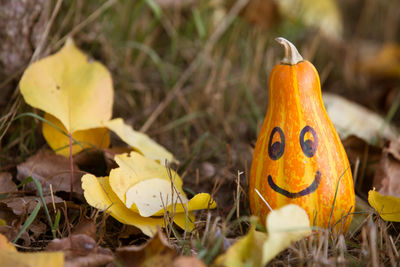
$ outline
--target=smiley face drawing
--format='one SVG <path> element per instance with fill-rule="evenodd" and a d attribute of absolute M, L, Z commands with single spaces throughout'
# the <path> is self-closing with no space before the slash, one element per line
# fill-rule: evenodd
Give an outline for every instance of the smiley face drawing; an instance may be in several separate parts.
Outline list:
<path fill-rule="evenodd" d="M 313 128 L 309 126 L 305 126 L 301 131 L 299 137 L 299 141 L 302 151 L 306 157 L 312 158 L 317 150 L 318 142 L 318 138 L 316 132 Z M 313 192 L 317 189 L 320 183 L 321 179 L 321 173 L 318 169 L 315 173 L 313 182 L 307 187 L 300 191 L 296 192 L 291 192 L 284 189 L 280 187 L 275 183 L 270 175 L 268 175 L 268 183 L 273 190 L 289 198 L 296 198 L 304 196 Z M 283 155 L 285 147 L 285 139 L 283 131 L 280 127 L 275 127 L 272 131 L 269 140 L 268 149 L 268 153 L 269 157 L 273 160 L 278 160 Z M 273 137 L 275 133 L 279 133 L 280 138 L 282 142 L 276 142 L 272 144 Z M 306 133 L 311 133 L 313 137 L 313 140 L 310 139 L 304 140 Z"/>
<path fill-rule="evenodd" d="M 287 57 L 273 68 L 269 77 L 268 109 L 258 136 L 252 159 L 249 184 L 249 201 L 252 214 L 260 217 L 263 223 L 271 208 L 276 209 L 288 204 L 296 204 L 302 207 L 307 213 L 312 225 L 326 228 L 331 227 L 345 231 L 349 227 L 351 220 L 351 213 L 354 209 L 355 201 L 353 182 L 350 166 L 345 151 L 338 135 L 325 109 L 322 99 L 319 79 L 317 71 L 311 63 L 302 59 L 297 61 L 291 61 L 298 52 L 289 46 L 284 49 Z M 293 49 L 287 53 L 286 49 Z"/>

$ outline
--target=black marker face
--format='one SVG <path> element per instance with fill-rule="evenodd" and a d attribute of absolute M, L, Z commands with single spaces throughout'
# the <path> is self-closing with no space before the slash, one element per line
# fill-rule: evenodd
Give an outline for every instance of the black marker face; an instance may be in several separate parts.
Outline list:
<path fill-rule="evenodd" d="M 299 137 L 300 145 L 304 154 L 308 157 L 310 158 L 313 157 L 317 149 L 318 143 L 318 138 L 316 132 L 313 128 L 309 126 L 305 126 L 300 133 Z M 308 140 L 304 140 L 306 133 L 308 133 L 308 132 L 312 134 L 313 138 L 313 140 L 307 139 Z"/>
<path fill-rule="evenodd" d="M 285 147 L 285 137 L 283 132 L 281 128 L 279 127 L 274 127 L 270 135 L 268 146 L 268 151 L 269 157 L 273 160 L 277 160 L 282 157 Z M 275 142 L 272 145 L 273 138 L 276 133 L 278 133 L 280 137 L 280 143 L 279 141 Z"/>
<path fill-rule="evenodd" d="M 306 157 L 310 158 L 314 156 L 317 150 L 318 144 L 318 137 L 316 131 L 311 127 L 307 125 L 301 131 L 299 135 L 299 141 L 302 151 Z M 275 161 L 281 158 L 284 153 L 285 145 L 285 138 L 283 130 L 279 127 L 275 127 L 271 132 L 269 139 L 268 148 L 268 154 L 271 159 Z M 304 196 L 310 194 L 315 191 L 318 187 L 320 183 L 321 178 L 321 174 L 319 170 L 317 170 L 313 182 L 308 187 L 298 192 L 291 192 L 284 189 L 278 186 L 273 180 L 271 175 L 268 175 L 268 183 L 273 190 L 289 198 L 296 198 Z M 280 143 L 279 141 L 272 143 L 275 134 L 279 134 L 280 138 Z M 307 132 L 311 134 L 313 138 L 312 139 L 305 139 Z"/>

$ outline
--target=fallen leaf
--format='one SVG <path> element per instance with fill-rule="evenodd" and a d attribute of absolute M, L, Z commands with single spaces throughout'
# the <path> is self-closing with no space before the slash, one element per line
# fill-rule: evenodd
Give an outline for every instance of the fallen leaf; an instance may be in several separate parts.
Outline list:
<path fill-rule="evenodd" d="M 383 148 L 382 155 L 374 177 L 373 185 L 380 194 L 383 195 L 398 197 L 400 198 L 400 145 L 400 138 L 394 141 L 391 141 L 387 147 Z"/>
<path fill-rule="evenodd" d="M 268 232 L 268 238 L 263 247 L 263 258 L 262 263 L 264 265 L 289 246 L 293 242 L 297 241 L 311 234 L 310 222 L 307 214 L 303 208 L 293 204 L 289 204 L 279 209 L 271 211 L 268 216 L 266 221 L 266 225 Z"/>
<path fill-rule="evenodd" d="M 317 1 L 309 0 L 280 0 L 276 1 L 280 14 L 287 19 L 291 21 L 299 22 L 305 25 L 305 26 L 318 28 L 321 32 L 328 37 L 333 38 L 340 39 L 342 34 L 343 28 L 341 14 L 335 0 L 321 0 Z"/>
<path fill-rule="evenodd" d="M 362 106 L 337 95 L 328 93 L 324 93 L 323 96 L 324 103 L 329 116 L 342 139 L 343 139 L 350 135 L 355 135 L 365 140 L 369 143 L 373 143 L 384 138 L 391 140 L 395 140 L 398 135 L 397 129 L 392 126 L 387 124 L 384 118 Z M 346 116 L 342 115 L 346 113 Z"/>
<path fill-rule="evenodd" d="M 92 148 L 100 149 L 109 147 L 110 141 L 110 137 L 109 130 L 105 128 L 90 128 L 92 129 L 82 130 L 76 131 L 72 133 L 72 138 L 80 143 L 73 142 L 72 149 L 72 154 L 74 155 L 81 151 L 85 149 Z M 69 144 L 70 142 L 69 137 L 65 136 L 62 132 L 47 123 L 42 123 L 42 132 L 44 137 L 51 148 L 58 154 L 67 157 L 69 156 L 70 150 Z M 61 130 L 67 134 L 67 130 L 61 122 L 61 121 L 56 118 L 48 113 L 44 114 L 44 118 L 56 126 Z"/>
<path fill-rule="evenodd" d="M 264 266 L 277 255 L 286 248 L 293 242 L 297 241 L 311 234 L 310 222 L 307 214 L 303 208 L 293 204 L 289 204 L 279 209 L 271 211 L 267 217 L 266 224 L 268 234 L 261 232 L 255 230 L 254 224 L 245 236 L 240 239 L 223 254 L 216 259 L 214 266 L 240 267 L 249 266 Z"/>
<path fill-rule="evenodd" d="M 121 247 L 116 250 L 116 257 L 118 262 L 125 266 L 138 267 L 153 266 L 174 267 L 174 260 L 177 256 L 176 249 L 172 248 L 164 234 L 159 230 L 158 230 L 154 237 L 144 244 L 145 245 L 137 246 Z"/>
<path fill-rule="evenodd" d="M 118 136 L 126 143 L 132 147 L 146 157 L 157 161 L 164 165 L 165 165 L 166 161 L 170 163 L 172 162 L 176 162 L 172 154 L 163 147 L 154 141 L 145 134 L 140 132 L 135 131 L 132 127 L 124 123 L 124 122 L 121 118 L 117 118 L 110 121 L 105 122 L 104 125 Z"/>
<path fill-rule="evenodd" d="M 40 182 L 42 186 L 44 195 L 50 195 L 50 185 L 51 183 L 53 192 L 63 191 L 70 192 L 70 164 L 69 159 L 59 155 L 56 155 L 50 151 L 46 150 L 42 150 L 32 156 L 25 162 L 18 165 L 17 168 L 18 173 L 17 178 L 21 182 L 30 176 L 31 176 Z M 83 192 L 81 186 L 81 178 L 82 174 L 77 165 L 74 165 L 74 178 L 73 183 L 74 193 L 81 195 Z M 25 190 L 38 191 L 34 183 L 29 183 L 25 185 Z"/>
<path fill-rule="evenodd" d="M 391 196 L 384 196 L 374 190 L 370 190 L 368 196 L 368 201 L 370 205 L 374 208 L 381 217 L 383 219 L 387 221 L 389 221 L 400 222 L 400 198 Z"/>
<path fill-rule="evenodd" d="M 116 155 L 115 160 L 120 167 L 111 171 L 109 177 L 96 178 L 94 175 L 87 174 L 82 177 L 82 186 L 84 190 L 84 195 L 88 203 L 92 206 L 108 212 L 116 219 L 125 224 L 133 225 L 142 230 L 145 234 L 150 236 L 154 235 L 157 226 L 164 226 L 164 216 L 166 211 L 173 216 L 175 223 L 183 229 L 187 228 L 192 230 L 194 217 L 192 211 L 196 210 L 216 207 L 216 203 L 211 198 L 209 194 L 203 193 L 197 194 L 189 201 L 182 189 L 182 181 L 178 175 L 173 170 L 169 170 L 164 166 L 135 152 L 129 154 Z M 150 216 L 159 216 L 154 218 Z"/>
<path fill-rule="evenodd" d="M 5 172 L 1 172 L 0 175 L 0 194 L 10 193 L 15 192 L 17 191 L 17 187 L 15 183 L 12 181 L 12 177 L 11 173 Z"/>
<path fill-rule="evenodd" d="M 233 245 L 223 254 L 217 258 L 213 266 L 239 267 L 243 266 L 262 266 L 262 256 L 263 250 L 262 250 L 264 242 L 267 240 L 267 234 L 262 232 L 256 231 L 254 226 L 252 226 L 247 234 L 241 238 Z"/>
<path fill-rule="evenodd" d="M 25 70 L 20 82 L 20 90 L 26 102 L 30 105 L 52 115 L 62 122 L 68 133 L 73 133 L 77 131 L 101 127 L 101 123 L 111 119 L 113 100 L 113 88 L 111 76 L 107 68 L 97 61 L 89 60 L 87 56 L 76 47 L 72 39 L 68 39 L 60 51 L 39 61 L 34 63 Z"/>
<path fill-rule="evenodd" d="M 41 202 L 40 198 L 36 196 L 25 196 L 23 197 L 13 197 L 2 199 L 1 198 L 0 202 L 6 204 L 8 208 L 10 208 L 13 212 L 15 214 L 19 216 L 26 214 L 30 214 L 34 209 L 39 201 L 40 202 Z M 54 203 L 62 203 L 63 201 L 62 199 L 56 196 L 53 198 L 51 196 L 45 196 L 44 199 L 46 204 L 52 204 L 54 199 Z"/>
<path fill-rule="evenodd" d="M 33 253 L 23 252 L 18 252 L 14 246 L 10 243 L 8 241 L 4 235 L 0 234 L 0 252 L 1 266 L 8 267 L 44 267 L 49 266 L 56 267 L 60 266 L 60 267 L 64 266 L 64 254 L 60 252 L 37 252 Z"/>
<path fill-rule="evenodd" d="M 14 252 L 18 251 L 17 250 L 12 243 L 8 241 L 6 237 L 4 235 L 0 234 L 0 250 Z"/>
<path fill-rule="evenodd" d="M 109 213 L 116 219 L 122 223 L 132 225 L 140 229 L 145 234 L 152 237 L 155 233 L 158 225 L 164 225 L 164 218 L 159 218 L 143 217 L 127 208 L 124 203 L 120 200 L 112 190 L 110 186 L 108 177 L 97 177 L 89 174 L 82 177 L 82 186 L 84 190 L 84 196 L 89 205 Z"/>
<path fill-rule="evenodd" d="M 114 258 L 111 251 L 109 249 L 98 246 L 93 238 L 83 234 L 76 234 L 65 238 L 59 239 L 55 239 L 50 242 L 46 248 L 46 251 L 62 251 L 65 256 L 65 266 L 81 267 L 92 266 L 102 266 L 112 262 Z"/>
<path fill-rule="evenodd" d="M 96 222 L 92 219 L 90 219 L 85 216 L 81 216 L 79 219 L 79 221 L 74 227 L 72 233 L 74 235 L 80 234 L 84 234 L 94 239 L 96 238 L 97 234 L 96 229 L 97 231 Z"/>

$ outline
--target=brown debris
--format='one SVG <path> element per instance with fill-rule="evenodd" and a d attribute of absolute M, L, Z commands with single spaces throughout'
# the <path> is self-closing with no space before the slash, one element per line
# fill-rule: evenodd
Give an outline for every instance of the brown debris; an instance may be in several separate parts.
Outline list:
<path fill-rule="evenodd" d="M 46 249 L 48 251 L 63 251 L 65 254 L 65 266 L 73 267 L 102 266 L 107 264 L 113 261 L 113 257 L 112 253 L 109 249 L 103 248 L 97 245 L 94 239 L 84 234 L 76 234 L 65 238 L 52 240 L 48 245 Z"/>
<path fill-rule="evenodd" d="M 400 197 L 400 138 L 391 142 L 384 148 L 382 152 L 382 156 L 378 167 L 374 177 L 373 185 L 380 194 L 393 196 Z"/>
<path fill-rule="evenodd" d="M 139 246 L 131 246 L 118 248 L 116 251 L 117 260 L 125 266 L 154 266 L 173 267 L 174 260 L 177 256 L 176 250 L 172 248 L 164 234 L 159 230 L 155 236 L 143 245 Z"/>
<path fill-rule="evenodd" d="M 50 195 L 50 185 L 51 183 L 53 192 L 63 191 L 70 192 L 70 164 L 69 159 L 59 155 L 54 154 L 54 152 L 47 150 L 42 150 L 31 157 L 25 162 L 18 165 L 17 168 L 18 173 L 17 178 L 18 180 L 22 181 L 31 176 L 39 181 L 42 185 L 44 195 Z M 83 192 L 81 186 L 81 176 L 84 174 L 79 170 L 78 166 L 74 164 L 74 192 L 82 196 Z M 32 183 L 28 183 L 25 187 L 26 190 L 36 191 L 36 186 Z"/>

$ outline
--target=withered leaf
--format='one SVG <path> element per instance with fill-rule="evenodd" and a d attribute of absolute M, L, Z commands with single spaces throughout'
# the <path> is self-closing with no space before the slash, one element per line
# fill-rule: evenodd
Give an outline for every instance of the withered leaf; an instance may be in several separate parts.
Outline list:
<path fill-rule="evenodd" d="M 151 239 L 145 244 L 140 246 L 131 246 L 118 248 L 116 251 L 117 260 L 125 266 L 138 267 L 150 266 L 154 266 L 173 267 L 173 262 L 177 255 L 176 251 L 169 244 L 167 239 L 160 229 L 159 229 L 155 236 Z"/>
<path fill-rule="evenodd" d="M 40 198 L 35 196 L 25 196 L 23 197 L 16 197 L 8 198 L 0 200 L 0 202 L 5 203 L 14 213 L 15 214 L 19 216 L 25 214 L 25 213 L 30 214 L 36 206 L 38 202 L 41 202 Z M 50 204 L 53 202 L 53 198 L 50 196 L 45 196 L 44 199 L 46 204 Z M 62 199 L 56 196 L 54 196 L 54 202 L 57 203 L 62 203 L 63 201 Z"/>
<path fill-rule="evenodd" d="M 382 156 L 378 167 L 374 177 L 373 185 L 380 194 L 385 196 L 389 196 L 400 197 L 400 141 L 400 137 L 398 140 L 392 141 L 384 148 L 382 152 Z"/>
<path fill-rule="evenodd" d="M 0 175 L 0 194 L 9 193 L 17 191 L 17 187 L 15 184 L 12 180 L 12 176 L 10 173 L 6 172 L 1 172 Z"/>
<path fill-rule="evenodd" d="M 109 249 L 103 248 L 97 245 L 94 239 L 84 234 L 76 234 L 69 237 L 64 238 L 60 239 L 55 239 L 50 242 L 46 248 L 46 251 L 63 251 L 65 255 L 65 266 L 81 267 L 92 266 L 102 266 L 107 264 L 113 261 L 113 257 L 112 253 Z"/>
<path fill-rule="evenodd" d="M 18 180 L 22 181 L 31 176 L 39 181 L 42 185 L 44 195 L 50 195 L 50 183 L 52 186 L 53 192 L 63 191 L 70 192 L 70 164 L 69 159 L 59 155 L 57 155 L 48 150 L 42 150 L 31 157 L 25 162 L 18 165 L 17 168 L 18 173 L 17 178 Z M 81 195 L 83 192 L 81 186 L 81 181 L 80 179 L 82 175 L 77 165 L 74 164 L 74 178 L 73 183 L 74 193 Z M 36 186 L 32 183 L 28 183 L 25 188 L 28 190 L 37 191 Z"/>
<path fill-rule="evenodd" d="M 77 225 L 73 228 L 72 234 L 76 235 L 79 234 L 84 234 L 94 239 L 96 238 L 96 224 L 94 220 L 93 219 L 89 219 L 85 216 L 81 216 L 79 221 Z"/>

